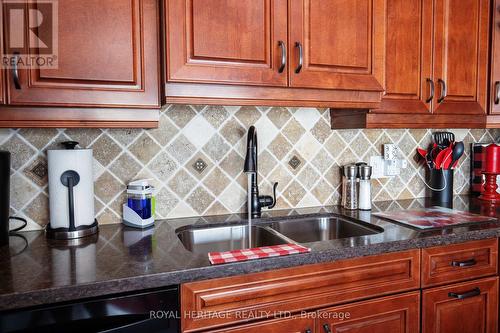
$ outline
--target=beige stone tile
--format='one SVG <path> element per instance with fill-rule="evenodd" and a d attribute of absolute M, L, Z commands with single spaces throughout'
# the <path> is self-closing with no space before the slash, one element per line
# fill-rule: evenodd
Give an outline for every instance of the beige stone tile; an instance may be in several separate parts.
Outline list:
<path fill-rule="evenodd" d="M 196 112 L 188 105 L 172 105 L 169 109 L 165 111 L 165 115 L 177 125 L 178 127 L 183 128 L 196 116 Z"/>
<path fill-rule="evenodd" d="M 356 138 L 354 142 L 352 142 L 350 146 L 355 153 L 359 158 L 361 160 L 365 155 L 371 147 L 371 143 L 360 133 Z"/>
<path fill-rule="evenodd" d="M 46 129 L 40 128 L 35 129 L 33 128 L 27 128 L 19 130 L 19 135 L 23 137 L 39 150 L 43 148 L 53 139 L 58 135 L 58 130 L 51 128 Z"/>
<path fill-rule="evenodd" d="M 175 175 L 168 183 L 169 189 L 178 195 L 181 199 L 185 197 L 197 184 L 197 180 L 193 178 L 190 174 L 183 169 L 180 169 Z"/>
<path fill-rule="evenodd" d="M 37 195 L 37 189 L 33 185 L 18 174 L 11 177 L 10 192 L 10 204 L 14 209 L 19 210 L 30 201 Z"/>
<path fill-rule="evenodd" d="M 209 157 L 207 156 L 202 152 L 198 152 L 185 164 L 185 168 L 194 176 L 198 179 L 202 179 L 210 173 L 210 171 L 214 166 L 214 165 Z M 199 171 L 195 168 L 195 164 L 196 166 L 199 160 L 201 162 L 205 165 L 204 169 Z"/>
<path fill-rule="evenodd" d="M 337 158 L 342 152 L 345 149 L 346 145 L 345 141 L 335 132 L 332 133 L 332 134 L 327 140 L 324 145 L 324 148 L 330 153 L 333 158 Z"/>
<path fill-rule="evenodd" d="M 232 212 L 240 212 L 246 208 L 247 194 L 237 183 L 233 182 L 226 189 L 218 198 L 222 204 L 226 207 Z"/>
<path fill-rule="evenodd" d="M 291 146 L 282 134 L 278 134 L 268 147 L 268 149 L 277 159 L 281 161 L 288 153 L 292 148 L 292 144 Z"/>
<path fill-rule="evenodd" d="M 41 193 L 29 204 L 24 211 L 26 215 L 39 225 L 43 227 L 47 225 L 49 221 L 49 199 L 45 194 Z"/>
<path fill-rule="evenodd" d="M 207 216 L 216 215 L 223 215 L 230 214 L 230 213 L 227 208 L 222 205 L 219 201 L 215 201 L 209 209 L 205 212 Z"/>
<path fill-rule="evenodd" d="M 75 128 L 71 128 L 64 131 L 65 135 L 69 137 L 71 140 L 79 142 L 80 147 L 84 148 L 88 148 L 92 143 L 95 140 L 103 133 L 100 129 L 89 129 Z"/>
<path fill-rule="evenodd" d="M 291 141 L 289 142 L 295 143 L 299 141 L 300 139 L 304 134 L 306 132 L 302 125 L 294 118 L 292 118 L 285 127 L 282 131 L 282 134 Z"/>
<path fill-rule="evenodd" d="M 333 165 L 334 161 L 332 157 L 329 154 L 323 147 L 316 155 L 312 160 L 312 164 L 317 168 L 320 173 L 323 173 L 327 170 Z"/>
<path fill-rule="evenodd" d="M 203 149 L 204 153 L 212 159 L 215 163 L 219 163 L 231 148 L 224 140 L 220 135 L 216 134 L 204 145 Z"/>
<path fill-rule="evenodd" d="M 231 180 L 227 177 L 219 167 L 215 167 L 210 173 L 203 181 L 207 189 L 213 193 L 216 197 L 220 195 L 226 188 L 230 184 Z"/>
<path fill-rule="evenodd" d="M 209 123 L 215 128 L 219 128 L 229 116 L 230 116 L 228 111 L 222 106 L 208 106 L 203 110 L 202 114 Z"/>
<path fill-rule="evenodd" d="M 139 161 L 145 165 L 149 163 L 154 156 L 160 151 L 160 147 L 152 140 L 150 136 L 144 133 L 129 147 L 129 150 Z"/>
<path fill-rule="evenodd" d="M 136 179 L 136 174 L 142 169 L 138 162 L 135 161 L 130 154 L 126 153 L 122 153 L 117 160 L 112 163 L 109 169 L 117 178 L 121 180 L 123 184 L 127 185 L 131 181 Z"/>
<path fill-rule="evenodd" d="M 33 149 L 20 139 L 18 135 L 14 135 L 1 146 L 0 145 L 0 150 L 5 150 L 11 152 L 11 166 L 15 171 L 21 168 L 35 155 L 35 150 Z"/>
<path fill-rule="evenodd" d="M 175 208 L 179 201 L 171 191 L 168 188 L 164 187 L 156 194 L 156 213 L 164 218 L 168 216 L 171 211 Z"/>
<path fill-rule="evenodd" d="M 119 180 L 114 177 L 108 172 L 106 170 L 98 179 L 94 186 L 94 190 L 96 195 L 106 204 L 110 202 L 113 198 L 125 189 L 124 185 L 120 184 Z"/>
<path fill-rule="evenodd" d="M 166 152 L 162 152 L 154 158 L 148 166 L 148 169 L 163 182 L 167 182 L 172 175 L 177 171 L 178 165 Z"/>
<path fill-rule="evenodd" d="M 311 192 L 318 200 L 321 204 L 325 204 L 328 199 L 331 196 L 334 189 L 327 181 L 322 178 L 321 178 L 314 188 L 313 188 Z"/>
<path fill-rule="evenodd" d="M 143 131 L 144 130 L 138 129 L 108 129 L 108 134 L 121 144 L 126 147 L 127 146 L 139 136 Z"/>
<path fill-rule="evenodd" d="M 281 167 L 277 168 L 271 173 L 267 179 L 269 180 L 267 181 L 274 183 L 274 182 L 278 182 L 279 184 L 277 189 L 278 193 L 282 193 L 284 190 L 288 185 L 293 178 L 289 171 L 285 168 Z"/>
<path fill-rule="evenodd" d="M 325 120 L 321 119 L 320 119 L 312 129 L 311 132 L 312 134 L 317 140 L 319 142 L 322 144 L 327 140 L 332 133 L 330 126 Z"/>
<path fill-rule="evenodd" d="M 307 162 L 307 161 L 298 151 L 294 150 L 287 155 L 285 162 L 286 167 L 291 174 L 296 175 L 300 172 Z"/>
<path fill-rule="evenodd" d="M 306 193 L 306 192 L 303 188 L 298 182 L 294 181 L 292 181 L 281 194 L 292 206 L 297 206 L 298 203 L 302 200 Z"/>
<path fill-rule="evenodd" d="M 265 150 L 258 155 L 258 162 L 259 174 L 265 177 L 278 165 L 278 161 L 266 150 Z"/>
<path fill-rule="evenodd" d="M 121 217 L 119 216 L 118 216 L 109 209 L 104 209 L 97 217 L 98 223 L 101 225 L 112 224 L 121 223 L 122 221 Z"/>
<path fill-rule="evenodd" d="M 158 128 L 154 129 L 147 130 L 148 134 L 155 138 L 161 146 L 166 146 L 173 138 L 179 131 L 175 125 L 169 120 L 167 116 L 161 115 L 159 122 Z"/>
<path fill-rule="evenodd" d="M 304 187 L 306 189 L 307 189 L 311 190 L 315 184 L 320 178 L 320 175 L 312 168 L 310 164 L 307 164 L 302 170 L 297 177 L 299 181 Z"/>
<path fill-rule="evenodd" d="M 203 188 L 201 187 L 197 187 L 188 197 L 186 201 L 198 214 L 202 214 L 213 202 L 215 198 Z"/>
<path fill-rule="evenodd" d="M 267 116 L 272 123 L 279 129 L 280 129 L 289 121 L 292 116 L 288 109 L 284 107 L 273 107 L 268 111 Z"/>
<path fill-rule="evenodd" d="M 197 148 L 181 133 L 165 150 L 177 161 L 181 164 L 185 162 L 193 155 Z"/>
<path fill-rule="evenodd" d="M 231 176 L 234 177 L 241 173 L 244 167 L 244 159 L 237 153 L 233 150 L 231 150 L 231 152 L 224 158 L 220 164 L 220 167 Z"/>
<path fill-rule="evenodd" d="M 256 123 L 262 115 L 261 111 L 259 111 L 256 107 L 252 106 L 243 106 L 235 113 L 235 117 L 247 128 L 248 128 Z"/>
<path fill-rule="evenodd" d="M 95 141 L 91 146 L 93 150 L 93 156 L 101 165 L 105 167 L 109 165 L 111 161 L 115 159 L 119 155 L 122 150 L 108 135 L 104 134 Z"/>
<path fill-rule="evenodd" d="M 220 134 L 230 143 L 234 145 L 244 137 L 246 136 L 246 131 L 244 127 L 240 125 L 240 123 L 234 118 L 232 118 L 228 121 L 227 121 L 220 131 Z"/>

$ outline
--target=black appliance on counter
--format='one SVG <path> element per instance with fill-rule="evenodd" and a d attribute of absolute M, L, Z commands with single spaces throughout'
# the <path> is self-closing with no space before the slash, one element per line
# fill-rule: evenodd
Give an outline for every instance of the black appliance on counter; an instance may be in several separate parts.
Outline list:
<path fill-rule="evenodd" d="M 66 332 L 134 333 L 138 332 L 159 333 L 176 333 L 180 332 L 179 299 L 178 287 L 167 289 L 110 297 L 98 298 L 81 302 L 49 306 L 30 309 L 5 312 L 0 312 L 0 333 L 20 332 L 55 333 Z"/>
<path fill-rule="evenodd" d="M 0 151 L 0 246 L 7 245 L 9 242 L 9 224 L 10 202 L 10 168 L 11 154 L 6 151 Z"/>

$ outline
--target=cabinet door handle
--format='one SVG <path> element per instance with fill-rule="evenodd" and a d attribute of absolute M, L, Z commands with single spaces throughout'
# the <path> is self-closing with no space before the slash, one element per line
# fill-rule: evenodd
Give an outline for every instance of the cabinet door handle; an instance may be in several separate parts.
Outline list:
<path fill-rule="evenodd" d="M 311 329 L 307 328 L 309 329 L 306 329 L 305 333 L 312 333 Z"/>
<path fill-rule="evenodd" d="M 441 79 L 438 79 L 438 82 L 441 86 L 441 95 L 439 99 L 438 98 L 438 103 L 440 103 L 444 101 L 444 100 L 447 96 L 447 87 L 445 81 Z"/>
<path fill-rule="evenodd" d="M 474 288 L 473 290 L 460 294 L 452 292 L 451 292 L 447 295 L 451 298 L 453 298 L 460 299 L 460 300 L 472 297 L 478 296 L 482 293 L 481 292 L 479 288 Z"/>
<path fill-rule="evenodd" d="M 324 324 L 323 327 L 325 333 L 332 333 L 328 324 Z"/>
<path fill-rule="evenodd" d="M 299 74 L 301 70 L 303 65 L 303 48 L 301 43 L 300 42 L 296 42 L 295 45 L 296 48 L 298 48 L 299 54 L 299 62 L 297 68 L 295 69 L 295 73 Z"/>
<path fill-rule="evenodd" d="M 14 63 L 12 67 L 12 76 L 15 89 L 20 90 L 21 88 L 21 84 L 20 84 L 18 68 L 19 53 L 17 52 L 15 53 L 14 54 Z"/>
<path fill-rule="evenodd" d="M 495 91 L 494 104 L 499 104 L 500 102 L 500 81 L 496 81 L 495 84 Z"/>
<path fill-rule="evenodd" d="M 452 261 L 451 264 L 454 267 L 468 267 L 473 266 L 477 264 L 476 260 L 473 258 L 468 260 L 462 261 Z"/>
<path fill-rule="evenodd" d="M 281 62 L 280 66 L 278 70 L 279 73 L 283 73 L 284 70 L 286 66 L 286 56 L 287 52 L 285 43 L 284 42 L 280 40 L 278 43 L 281 49 Z"/>
<path fill-rule="evenodd" d="M 433 80 L 429 78 L 427 78 L 427 82 L 429 83 L 430 89 L 430 94 L 426 101 L 426 103 L 429 103 L 433 100 L 435 92 L 435 85 Z"/>

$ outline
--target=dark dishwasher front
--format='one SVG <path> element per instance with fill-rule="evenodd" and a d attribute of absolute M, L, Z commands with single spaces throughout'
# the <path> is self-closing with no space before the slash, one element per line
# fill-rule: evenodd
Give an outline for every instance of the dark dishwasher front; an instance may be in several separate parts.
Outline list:
<path fill-rule="evenodd" d="M 50 306 L 33 309 L 6 312 L 0 313 L 0 332 L 4 333 L 18 332 L 57 333 L 68 332 L 73 333 L 77 332 L 126 333 L 138 332 L 159 333 L 179 333 L 179 297 L 178 288 L 171 288 L 158 291 L 139 293 L 128 295 L 106 297 L 82 302 Z"/>

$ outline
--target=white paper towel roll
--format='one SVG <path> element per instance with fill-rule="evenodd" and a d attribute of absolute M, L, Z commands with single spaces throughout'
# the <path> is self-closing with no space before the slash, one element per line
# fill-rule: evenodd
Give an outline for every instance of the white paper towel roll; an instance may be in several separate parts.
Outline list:
<path fill-rule="evenodd" d="M 94 209 L 93 158 L 91 149 L 68 149 L 64 150 L 48 150 L 48 170 L 49 190 L 50 212 L 50 225 L 53 229 L 69 227 L 69 210 L 68 187 L 64 186 L 61 181 L 61 176 L 65 171 L 72 170 L 77 172 L 80 177 L 80 181 L 74 188 L 74 207 L 75 227 L 94 224 L 95 215 Z"/>

